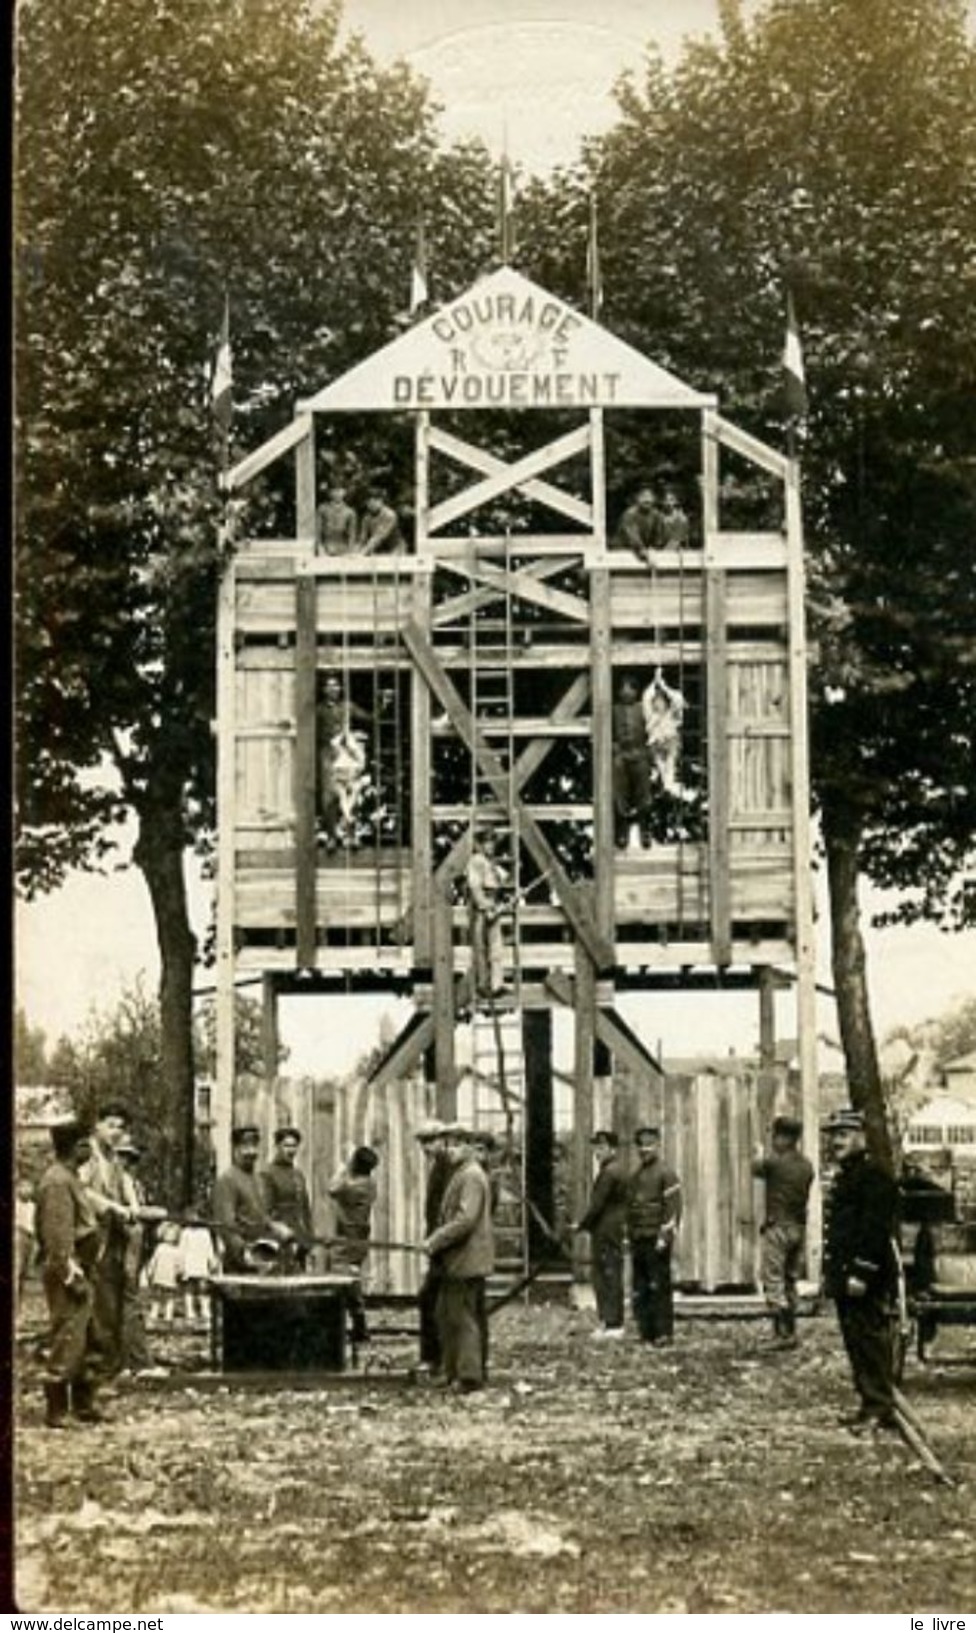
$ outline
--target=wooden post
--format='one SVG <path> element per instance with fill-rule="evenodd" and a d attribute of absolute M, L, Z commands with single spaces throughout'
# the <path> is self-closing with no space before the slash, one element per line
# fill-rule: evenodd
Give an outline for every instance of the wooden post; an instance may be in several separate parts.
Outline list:
<path fill-rule="evenodd" d="M 703 576 L 705 601 L 704 614 L 706 645 L 709 895 L 713 959 L 719 968 L 728 965 L 731 959 L 729 879 L 729 776 L 727 718 L 726 574 L 720 569 L 708 567 Z M 705 544 L 719 528 L 719 457 L 718 418 L 713 410 L 702 411 L 702 501 Z"/>
<path fill-rule="evenodd" d="M 317 957 L 317 914 L 316 891 L 317 864 L 316 810 L 317 735 L 317 632 L 316 625 L 317 587 L 315 578 L 307 573 L 299 573 L 296 582 L 295 710 L 296 716 L 295 773 L 295 829 L 296 863 L 295 875 L 296 963 L 298 968 L 314 969 Z"/>
<path fill-rule="evenodd" d="M 430 505 L 429 482 L 430 447 L 430 416 L 425 410 L 416 413 L 414 446 L 415 458 L 415 552 L 418 557 L 428 553 L 428 522 Z"/>
<path fill-rule="evenodd" d="M 759 1058 L 761 1070 L 771 1070 L 775 1065 L 776 1033 L 775 1010 L 775 994 L 776 990 L 775 973 L 771 967 L 763 966 L 758 971 L 759 987 Z"/>
<path fill-rule="evenodd" d="M 278 1016 L 278 999 L 277 986 L 274 974 L 266 972 L 262 978 L 261 1046 L 264 1076 L 269 1085 L 273 1085 L 278 1075 L 279 1043 Z"/>
<path fill-rule="evenodd" d="M 590 575 L 592 623 L 591 628 L 591 707 L 594 849 L 594 874 L 596 885 L 595 915 L 598 931 L 609 942 L 613 942 L 615 923 L 614 898 L 614 829 L 612 771 L 612 697 L 610 589 L 610 571 L 602 568 L 593 570 Z"/>
<path fill-rule="evenodd" d="M 213 1150 L 218 1171 L 224 1168 L 230 1159 L 230 1132 L 233 1120 L 235 1069 L 235 874 L 236 740 L 235 731 L 236 675 L 234 631 L 236 594 L 234 561 L 225 562 L 220 582 L 217 612 L 217 666 L 216 687 L 217 709 L 217 848 L 215 1012 L 216 1063 L 212 1119 Z"/>
<path fill-rule="evenodd" d="M 789 459 L 785 483 L 788 565 L 789 659 L 791 727 L 792 822 L 797 975 L 796 1004 L 805 1152 L 818 1173 L 820 1108 L 817 1053 L 816 966 L 811 850 L 806 628 L 805 623 L 805 582 L 799 461 Z M 808 1220 L 808 1276 L 817 1281 L 820 1274 L 822 1219 L 821 1189 L 817 1182 L 812 1188 Z"/>
<path fill-rule="evenodd" d="M 554 1226 L 554 1146 L 555 1130 L 552 1061 L 552 1012 L 547 1007 L 522 1011 L 522 1024 L 525 1094 L 525 1171 L 527 1196 L 549 1224 Z M 531 1260 L 550 1256 L 552 1246 L 531 1214 L 528 1223 Z"/>
<path fill-rule="evenodd" d="M 453 909 L 448 890 L 437 889 L 436 884 L 433 888 L 433 990 L 434 1062 L 438 1116 L 451 1121 L 457 1114 L 456 1105 L 455 1010 L 453 929 Z"/>
<path fill-rule="evenodd" d="M 296 540 L 314 553 L 316 528 L 316 487 L 314 418 L 308 415 L 306 430 L 295 450 L 296 507 Z"/>
<path fill-rule="evenodd" d="M 592 1180 L 592 1154 L 590 1142 L 593 1130 L 593 1061 L 596 1032 L 596 987 L 593 963 L 586 949 L 578 941 L 574 944 L 575 960 L 575 1022 L 574 1103 L 571 1172 L 571 1205 L 573 1217 L 578 1219 L 584 1211 Z M 581 1235 L 574 1238 L 573 1255 L 575 1276 L 579 1280 L 584 1279 L 587 1251 L 587 1240 Z"/>

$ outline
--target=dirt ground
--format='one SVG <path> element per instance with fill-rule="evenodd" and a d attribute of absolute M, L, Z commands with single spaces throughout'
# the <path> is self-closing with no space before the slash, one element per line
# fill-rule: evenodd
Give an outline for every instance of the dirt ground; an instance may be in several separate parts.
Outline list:
<path fill-rule="evenodd" d="M 552 1304 L 508 1307 L 493 1320 L 491 1384 L 484 1394 L 455 1399 L 405 1375 L 413 1350 L 406 1338 L 376 1340 L 365 1371 L 313 1390 L 171 1387 L 151 1378 L 120 1385 L 110 1426 L 53 1433 L 42 1427 L 35 1338 L 22 1337 L 17 1432 L 17 1579 L 19 1608 L 44 1611 L 495 1612 L 972 1612 L 976 1601 L 976 1345 L 969 1329 L 942 1332 L 925 1367 L 910 1357 L 903 1386 L 956 1485 L 937 1485 L 898 1441 L 856 1441 L 835 1419 L 852 1402 L 846 1366 L 829 1313 L 805 1320 L 798 1355 L 768 1352 L 765 1323 L 741 1319 L 681 1319 L 673 1349 L 592 1342 L 593 1316 Z M 189 1335 L 159 1345 L 164 1360 L 203 1364 L 206 1341 Z"/>

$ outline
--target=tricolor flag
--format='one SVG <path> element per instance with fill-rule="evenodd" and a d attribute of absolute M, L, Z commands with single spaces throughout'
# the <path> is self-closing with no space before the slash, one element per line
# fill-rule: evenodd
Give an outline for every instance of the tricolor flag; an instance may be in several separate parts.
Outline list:
<path fill-rule="evenodd" d="M 783 355 L 785 408 L 789 418 L 799 420 L 806 417 L 808 404 L 803 358 L 792 295 L 788 290 L 787 295 L 787 328 Z"/>
<path fill-rule="evenodd" d="M 232 358 L 229 329 L 229 298 L 225 296 L 220 336 L 211 379 L 211 407 L 214 421 L 225 440 L 229 433 L 233 411 L 232 390 Z"/>
<path fill-rule="evenodd" d="M 411 273 L 411 286 L 409 310 L 411 316 L 427 303 L 429 292 L 428 288 L 426 246 L 423 219 L 418 220 L 414 260 Z"/>
<path fill-rule="evenodd" d="M 591 194 L 590 200 L 589 230 L 586 272 L 591 316 L 596 320 L 599 316 L 603 302 L 603 288 L 599 254 L 597 209 L 595 195 Z"/>
<path fill-rule="evenodd" d="M 502 158 L 499 177 L 498 210 L 499 216 L 499 243 L 501 264 L 506 264 L 511 261 L 515 246 L 513 214 L 514 188 L 514 173 L 507 151 Z"/>

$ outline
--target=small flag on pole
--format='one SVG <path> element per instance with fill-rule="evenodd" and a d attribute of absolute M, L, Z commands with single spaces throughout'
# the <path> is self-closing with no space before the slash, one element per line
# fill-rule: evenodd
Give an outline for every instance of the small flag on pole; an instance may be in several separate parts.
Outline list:
<path fill-rule="evenodd" d="M 411 275 L 411 286 L 409 310 L 411 316 L 427 303 L 429 291 L 428 287 L 426 246 L 423 219 L 418 219 L 415 252 Z"/>
<path fill-rule="evenodd" d="M 589 293 L 591 316 L 596 320 L 599 316 L 603 302 L 602 276 L 599 255 L 597 210 L 595 194 L 590 194 L 589 233 L 587 251 L 587 285 Z"/>
<path fill-rule="evenodd" d="M 225 295 L 220 335 L 211 380 L 211 407 L 214 421 L 225 440 L 229 434 L 233 410 L 232 389 L 232 358 L 229 329 L 229 297 Z"/>
<path fill-rule="evenodd" d="M 499 213 L 499 243 L 501 264 L 510 263 L 515 247 L 513 213 L 514 189 L 514 176 L 511 162 L 506 151 L 503 155 L 500 168 L 498 205 Z"/>
<path fill-rule="evenodd" d="M 787 323 L 783 359 L 785 382 L 784 396 L 787 416 L 797 421 L 806 417 L 808 405 L 803 357 L 792 294 L 787 291 Z"/>

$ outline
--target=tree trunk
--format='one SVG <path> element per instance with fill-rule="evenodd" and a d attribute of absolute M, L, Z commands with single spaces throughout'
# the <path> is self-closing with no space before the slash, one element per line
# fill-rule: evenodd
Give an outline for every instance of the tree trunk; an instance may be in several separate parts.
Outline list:
<path fill-rule="evenodd" d="M 865 1114 L 868 1146 L 873 1156 L 890 1173 L 893 1169 L 892 1147 L 885 1114 L 884 1100 L 866 978 L 866 954 L 860 926 L 859 890 L 859 850 L 863 824 L 856 812 L 825 802 L 822 815 L 823 831 L 827 856 L 831 922 L 832 967 L 840 1031 L 852 1104 Z"/>
<path fill-rule="evenodd" d="M 167 1205 L 184 1208 L 194 1199 L 195 1087 L 193 1040 L 192 986 L 196 941 L 190 928 L 184 868 L 183 822 L 178 797 L 173 803 L 150 796 L 140 804 L 140 832 L 133 858 L 144 876 L 152 903 L 161 967 L 159 992 L 161 1051 L 165 1113 L 163 1136 L 168 1183 Z"/>

